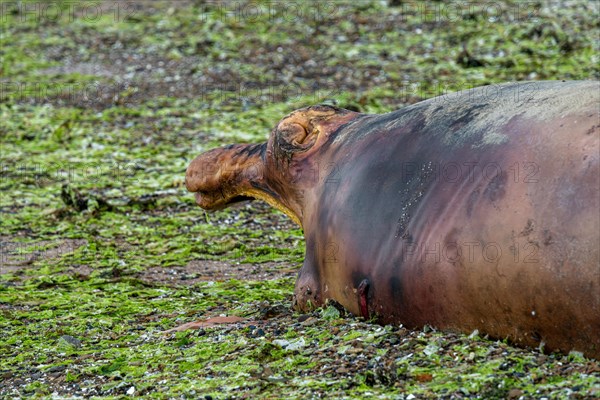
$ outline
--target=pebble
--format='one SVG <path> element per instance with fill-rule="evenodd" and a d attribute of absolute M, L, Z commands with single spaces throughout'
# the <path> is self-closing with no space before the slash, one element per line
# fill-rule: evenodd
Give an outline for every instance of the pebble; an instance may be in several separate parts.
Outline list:
<path fill-rule="evenodd" d="M 302 322 L 310 318 L 310 315 L 308 314 L 303 314 L 298 317 L 298 322 Z"/>
<path fill-rule="evenodd" d="M 511 389 L 508 393 L 508 398 L 511 399 L 516 399 L 520 398 L 523 394 L 523 391 L 515 388 L 516 389 Z"/>
<path fill-rule="evenodd" d="M 310 317 L 303 321 L 302 320 L 302 325 L 305 326 L 310 326 L 314 325 L 318 322 L 316 318 L 312 317 Z"/>
<path fill-rule="evenodd" d="M 72 336 L 68 335 L 64 335 L 60 337 L 60 338 L 69 344 L 77 348 L 81 347 L 82 343 L 80 340 Z"/>

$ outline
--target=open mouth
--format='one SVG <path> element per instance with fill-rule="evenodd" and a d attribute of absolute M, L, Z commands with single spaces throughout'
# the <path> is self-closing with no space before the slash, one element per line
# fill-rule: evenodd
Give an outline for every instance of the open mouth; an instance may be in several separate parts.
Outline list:
<path fill-rule="evenodd" d="M 251 201 L 256 199 L 249 196 L 239 195 L 228 198 L 224 197 L 221 193 L 216 194 L 205 192 L 200 191 L 195 193 L 196 203 L 201 207 L 207 210 L 219 210 L 225 208 L 229 205 L 246 201 Z"/>
<path fill-rule="evenodd" d="M 236 196 L 227 201 L 226 204 L 227 205 L 243 202 L 248 201 L 252 201 L 256 199 L 252 197 L 240 195 L 241 196 Z"/>

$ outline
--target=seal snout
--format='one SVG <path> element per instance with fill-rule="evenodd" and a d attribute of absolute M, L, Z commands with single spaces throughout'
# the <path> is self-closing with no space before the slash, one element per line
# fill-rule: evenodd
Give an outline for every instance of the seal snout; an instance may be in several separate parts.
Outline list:
<path fill-rule="evenodd" d="M 252 196 L 253 189 L 262 178 L 263 164 L 261 157 L 265 144 L 257 145 L 231 145 L 211 150 L 198 156 L 191 162 L 186 171 L 185 184 L 188 191 L 195 193 L 196 203 L 201 207 L 208 210 L 214 210 L 223 208 L 229 204 L 240 201 L 249 200 L 257 196 Z"/>

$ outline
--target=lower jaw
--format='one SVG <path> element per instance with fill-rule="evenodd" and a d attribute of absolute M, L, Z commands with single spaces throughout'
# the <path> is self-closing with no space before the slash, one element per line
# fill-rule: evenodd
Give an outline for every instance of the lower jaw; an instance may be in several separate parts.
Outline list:
<path fill-rule="evenodd" d="M 255 189 L 250 189 L 243 192 L 241 196 L 254 198 L 260 200 L 267 202 L 268 204 L 282 212 L 292 219 L 296 224 L 302 228 L 302 224 L 298 216 L 289 208 L 271 196 L 262 191 Z"/>

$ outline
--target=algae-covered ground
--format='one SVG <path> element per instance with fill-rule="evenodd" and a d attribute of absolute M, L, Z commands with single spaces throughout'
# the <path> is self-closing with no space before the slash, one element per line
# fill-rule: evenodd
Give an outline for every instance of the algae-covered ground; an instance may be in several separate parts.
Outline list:
<path fill-rule="evenodd" d="M 439 332 L 425 326 L 420 332 L 369 323 L 347 315 L 334 304 L 303 316 L 291 310 L 291 293 L 304 251 L 303 232 L 285 216 L 256 201 L 206 215 L 182 186 L 186 164 L 200 152 L 225 143 L 264 141 L 273 125 L 288 111 L 324 101 L 364 112 L 383 112 L 451 91 L 512 80 L 600 79 L 598 1 L 507 2 L 327 1 L 109 1 L 0 1 L 0 137 L 1 141 L 0 210 L 0 396 L 7 398 L 138 397 L 151 398 L 405 398 L 600 398 L 600 366 L 578 354 L 546 354 L 478 336 Z M 199 320 L 207 321 L 195 330 L 165 332 L 180 325 Z"/>

